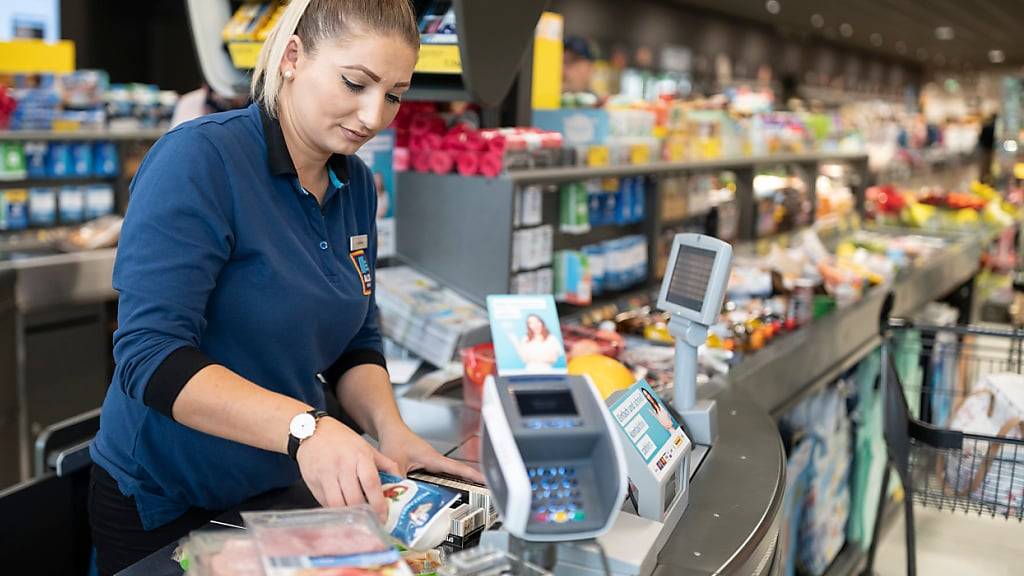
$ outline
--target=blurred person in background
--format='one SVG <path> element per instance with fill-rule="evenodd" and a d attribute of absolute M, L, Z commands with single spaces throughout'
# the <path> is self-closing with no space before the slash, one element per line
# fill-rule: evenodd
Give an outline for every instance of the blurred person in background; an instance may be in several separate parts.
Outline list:
<path fill-rule="evenodd" d="M 569 37 L 564 41 L 563 64 L 563 92 L 590 92 L 593 67 L 594 56 L 589 44 L 585 39 L 578 37 Z"/>
<path fill-rule="evenodd" d="M 980 168 L 979 179 L 984 182 L 989 182 L 991 178 L 991 168 L 995 145 L 995 140 L 996 114 L 990 113 L 986 117 L 981 127 L 977 146 L 980 153 Z"/>
<path fill-rule="evenodd" d="M 250 102 L 248 94 L 241 95 L 231 98 L 221 96 L 204 83 L 201 87 L 181 96 L 175 106 L 170 128 L 173 128 L 187 121 L 209 114 L 247 107 Z"/>

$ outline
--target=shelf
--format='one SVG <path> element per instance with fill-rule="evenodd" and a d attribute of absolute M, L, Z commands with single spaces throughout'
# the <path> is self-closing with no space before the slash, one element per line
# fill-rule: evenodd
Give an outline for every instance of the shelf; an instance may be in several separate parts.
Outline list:
<path fill-rule="evenodd" d="M 669 173 L 754 167 L 759 165 L 787 163 L 815 163 L 830 160 L 858 162 L 867 162 L 867 155 L 862 152 L 823 152 L 818 153 L 753 156 L 681 162 L 659 162 L 637 165 L 622 165 L 593 168 L 589 167 L 567 167 L 509 171 L 506 177 L 518 185 L 585 180 L 596 178 L 652 175 Z"/>
<path fill-rule="evenodd" d="M 578 250 L 585 246 L 630 235 L 645 234 L 645 222 L 620 225 L 610 225 L 594 227 L 586 233 L 576 234 L 561 232 L 555 226 L 555 234 L 553 242 L 553 251 L 566 250 Z"/>
<path fill-rule="evenodd" d="M 148 128 L 133 130 L 107 130 L 67 132 L 26 130 L 22 131 L 0 131 L 0 141 L 135 141 L 148 142 L 157 140 L 167 131 L 163 129 Z"/>
<path fill-rule="evenodd" d="M 535 29 L 547 2 L 540 0 L 522 0 L 500 3 L 453 0 L 458 32 L 458 44 L 434 44 L 429 37 L 422 45 L 412 88 L 408 94 L 409 100 L 468 100 L 489 108 L 499 106 L 517 77 L 525 53 L 533 41 Z M 250 83 L 248 69 L 254 65 L 260 49 L 260 42 L 231 42 L 225 51 L 222 31 L 232 14 L 232 0 L 185 0 L 196 52 L 204 77 L 212 89 L 224 97 L 244 96 Z"/>
<path fill-rule="evenodd" d="M 558 303 L 561 318 L 565 321 L 578 320 L 580 316 L 591 310 L 608 305 L 617 305 L 621 308 L 628 306 L 630 300 L 649 297 L 655 289 L 642 283 L 621 290 L 605 291 L 598 296 L 594 296 L 591 303 L 586 305 L 579 305 L 563 302 Z"/>
<path fill-rule="evenodd" d="M 0 179 L 0 189 L 17 188 L 33 188 L 46 187 L 77 186 L 93 184 L 113 183 L 119 179 L 119 176 L 103 177 L 90 177 L 55 178 L 24 179 L 12 180 L 4 180 Z"/>
<path fill-rule="evenodd" d="M 663 229 L 680 225 L 701 218 L 706 218 L 715 208 L 709 208 L 709 209 L 688 213 L 682 216 L 676 217 L 663 218 L 659 223 L 659 227 Z"/>

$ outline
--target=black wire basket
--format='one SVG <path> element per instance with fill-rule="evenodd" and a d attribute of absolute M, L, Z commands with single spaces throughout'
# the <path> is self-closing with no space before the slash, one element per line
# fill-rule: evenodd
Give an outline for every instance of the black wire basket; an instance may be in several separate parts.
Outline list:
<path fill-rule="evenodd" d="M 889 460 L 881 486 L 888 486 L 891 470 L 897 471 L 904 488 L 908 575 L 916 574 L 915 534 L 912 504 L 1024 521 L 1024 377 L 1024 330 L 993 329 L 974 326 L 932 326 L 889 320 L 883 332 L 882 357 L 883 428 Z M 883 487 L 868 563 L 868 573 L 873 565 L 887 493 Z"/>

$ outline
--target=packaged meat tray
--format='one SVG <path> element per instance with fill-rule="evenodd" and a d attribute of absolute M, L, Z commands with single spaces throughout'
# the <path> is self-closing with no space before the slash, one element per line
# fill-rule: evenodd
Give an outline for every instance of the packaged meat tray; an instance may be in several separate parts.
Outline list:
<path fill-rule="evenodd" d="M 367 506 L 341 509 L 322 509 L 279 512 L 265 512 L 243 513 L 243 517 L 257 544 L 266 576 L 412 576 L 410 569 L 393 546 Z"/>
<path fill-rule="evenodd" d="M 264 576 L 264 571 L 255 540 L 247 532 L 240 530 L 221 530 L 193 532 L 185 545 L 185 558 L 187 558 L 187 576 Z"/>

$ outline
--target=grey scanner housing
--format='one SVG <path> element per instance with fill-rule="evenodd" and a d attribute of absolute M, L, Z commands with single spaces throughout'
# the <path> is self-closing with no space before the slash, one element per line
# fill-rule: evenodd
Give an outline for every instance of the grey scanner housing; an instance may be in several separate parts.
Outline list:
<path fill-rule="evenodd" d="M 610 430 L 603 412 L 607 410 L 590 389 L 591 385 L 585 377 L 556 375 L 548 377 L 499 377 L 496 381 L 497 393 L 519 454 L 502 454 L 496 452 L 490 424 L 485 416 L 483 421 L 481 462 L 485 476 L 499 510 L 505 519 L 513 506 L 536 505 L 537 490 L 544 490 L 531 480 L 531 502 L 510 501 L 514 496 L 499 464 L 499 459 L 520 457 L 527 470 L 541 468 L 574 469 L 578 480 L 580 509 L 585 512 L 585 520 L 562 523 L 537 521 L 535 512 L 532 508 L 526 527 L 526 540 L 533 534 L 549 541 L 560 534 L 583 533 L 603 531 L 620 507 L 621 484 L 625 471 L 619 469 L 622 463 L 617 457 L 612 438 L 616 431 Z M 557 392 L 561 390 L 570 392 L 577 414 L 523 417 L 516 396 L 520 394 Z M 571 418 L 576 421 L 572 427 L 554 427 L 553 420 Z"/>

